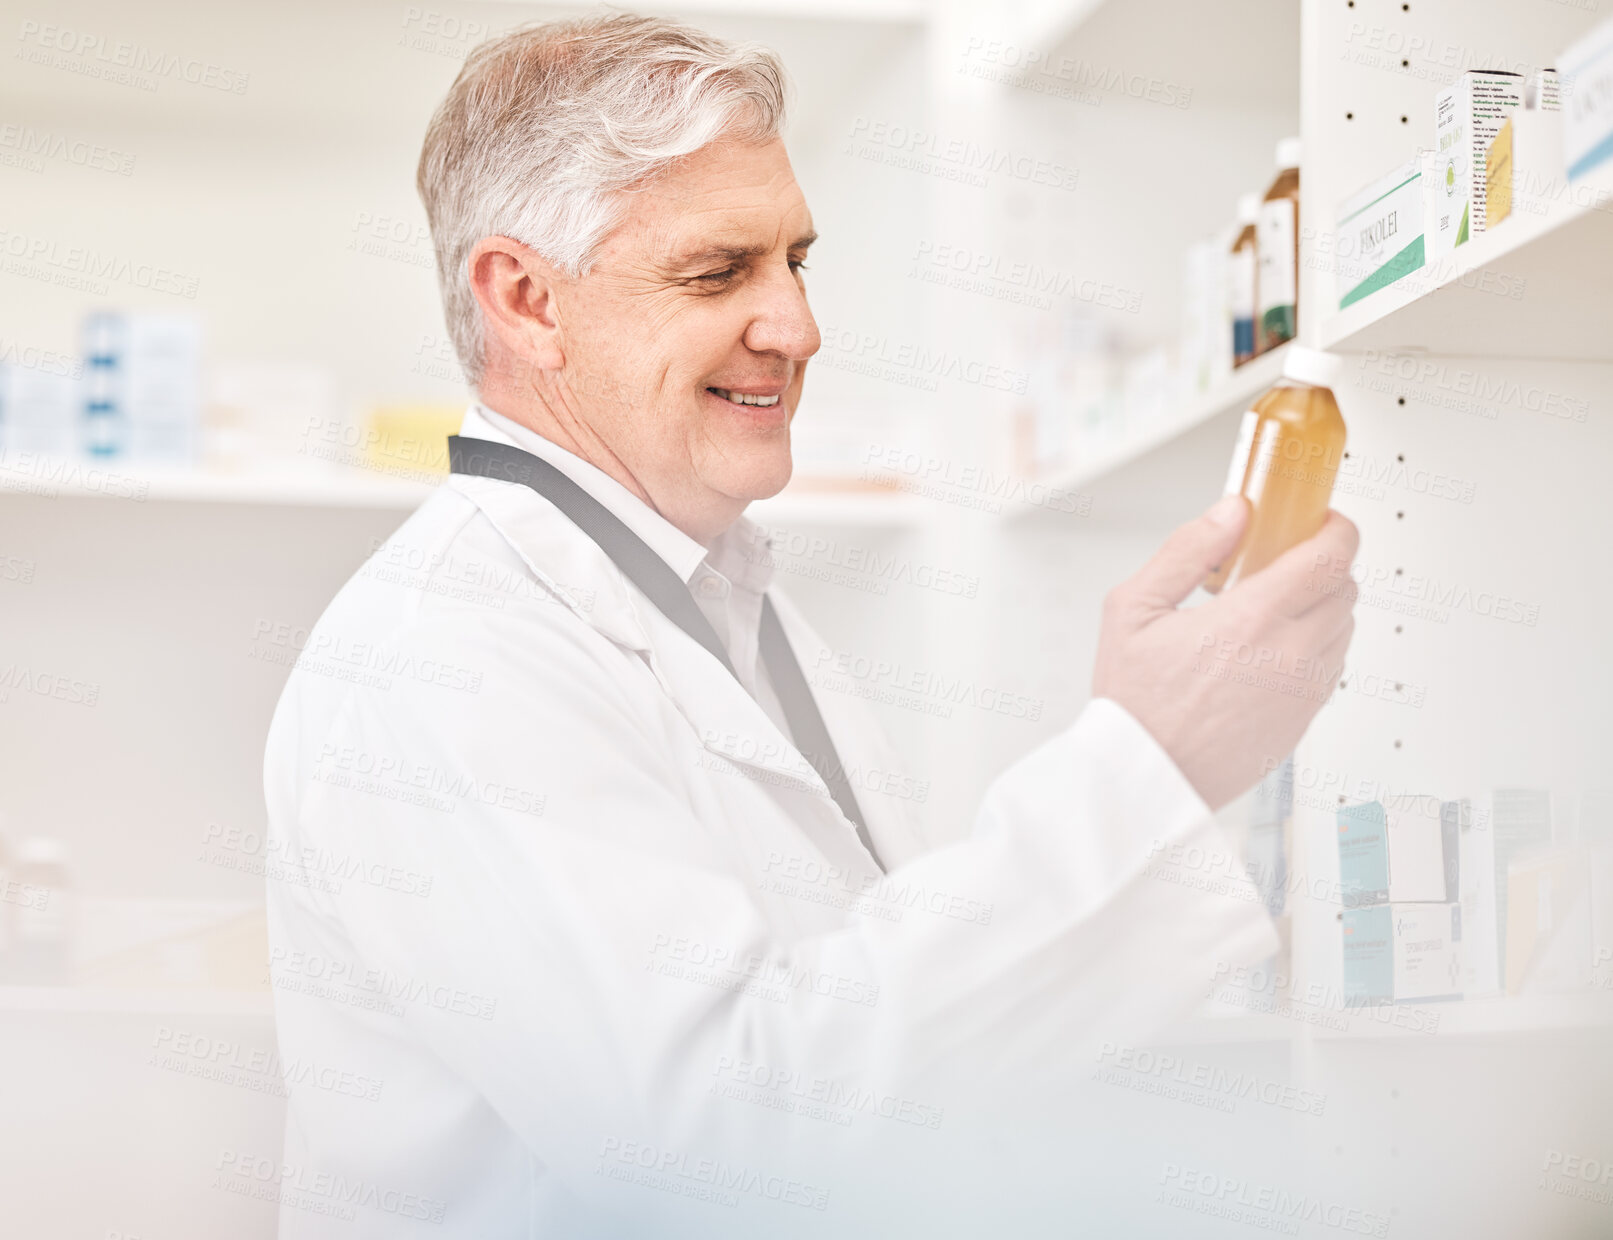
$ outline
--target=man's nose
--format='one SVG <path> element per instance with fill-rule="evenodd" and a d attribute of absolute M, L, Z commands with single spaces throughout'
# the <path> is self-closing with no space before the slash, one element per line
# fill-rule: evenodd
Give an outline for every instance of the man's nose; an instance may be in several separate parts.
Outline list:
<path fill-rule="evenodd" d="M 778 274 L 770 275 L 759 292 L 761 301 L 745 335 L 745 344 L 751 351 L 777 353 L 793 361 L 805 361 L 816 353 L 821 345 L 821 336 L 805 295 L 794 273 L 782 265 Z"/>

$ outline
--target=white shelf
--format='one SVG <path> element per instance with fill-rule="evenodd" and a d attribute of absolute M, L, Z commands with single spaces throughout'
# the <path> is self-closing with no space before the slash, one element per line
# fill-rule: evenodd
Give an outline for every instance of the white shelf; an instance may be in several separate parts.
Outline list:
<path fill-rule="evenodd" d="M 804 525 L 855 526 L 863 528 L 918 528 L 929 518 L 929 508 L 917 496 L 893 490 L 887 493 L 818 491 L 787 489 L 778 496 L 753 503 L 747 510 L 747 516 L 765 525 Z"/>
<path fill-rule="evenodd" d="M 1172 1026 L 1151 1041 L 1156 1044 L 1202 1046 L 1214 1045 L 1286 1042 L 1293 1038 L 1296 1026 L 1294 1021 L 1277 1014 L 1276 1013 L 1201 1013 Z"/>
<path fill-rule="evenodd" d="M 1035 480 L 1042 487 L 1071 493 L 1136 461 L 1217 416 L 1244 406 L 1280 378 L 1286 348 L 1280 347 L 1234 370 L 1231 376 L 1217 388 L 1193 398 L 1177 416 L 1134 430 L 1118 439 L 1082 453 L 1080 459 L 1065 469 L 1057 470 Z M 1038 511 L 1036 507 L 1023 503 L 1004 508 L 1000 518 L 1009 520 Z"/>
<path fill-rule="evenodd" d="M 436 484 L 357 469 L 299 466 L 293 463 L 242 471 L 149 467 L 125 461 L 76 458 L 54 459 L 9 452 L 0 461 L 0 496 L 97 499 L 124 503 L 159 502 L 219 503 L 411 510 L 428 496 Z"/>
<path fill-rule="evenodd" d="M 1467 1000 L 1451 1002 L 1391 1005 L 1370 1012 L 1358 1011 L 1347 1013 L 1347 1027 L 1342 1029 L 1321 1024 L 1313 1026 L 1315 1037 L 1322 1040 L 1403 1040 L 1434 1045 L 1453 1037 L 1518 1036 L 1603 1028 L 1613 1031 L 1613 992 L 1590 992 L 1584 993 Z"/>
<path fill-rule="evenodd" d="M 412 511 L 435 489 L 436 482 L 352 468 L 298 466 L 293 463 L 247 471 L 142 467 L 128 462 L 104 462 L 81 459 L 53 460 L 19 454 L 0 457 L 0 496 L 67 497 L 136 503 L 153 502 L 295 506 Z M 802 487 L 751 506 L 750 516 L 767 524 L 913 527 L 925 520 L 926 508 L 915 496 L 894 491 L 887 493 L 820 491 Z"/>
<path fill-rule="evenodd" d="M 1284 1042 L 1307 1035 L 1327 1042 L 1402 1040 L 1438 1045 L 1451 1038 L 1523 1036 L 1613 1028 L 1613 991 L 1384 1005 L 1369 1010 L 1321 1011 L 1272 997 L 1273 1006 L 1292 1006 L 1293 1016 L 1272 1012 L 1201 1012 L 1164 1031 L 1151 1042 L 1161 1045 L 1197 1045 Z"/>
<path fill-rule="evenodd" d="M 1553 200 L 1542 214 L 1522 210 L 1448 255 L 1328 317 L 1322 325 L 1321 346 L 1334 351 L 1424 352 L 1444 356 L 1613 361 L 1613 335 L 1607 317 L 1613 306 L 1613 167 L 1604 166 L 1597 174 Z"/>

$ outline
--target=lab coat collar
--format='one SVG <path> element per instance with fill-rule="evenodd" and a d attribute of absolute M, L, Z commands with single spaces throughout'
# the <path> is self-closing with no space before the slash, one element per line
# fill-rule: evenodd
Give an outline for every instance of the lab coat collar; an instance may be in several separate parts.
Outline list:
<path fill-rule="evenodd" d="M 767 771 L 814 791 L 840 815 L 823 780 L 755 700 L 717 660 L 631 587 L 625 575 L 595 542 L 543 496 L 527 486 L 471 475 L 453 474 L 445 484 L 464 495 L 482 511 L 543 584 L 586 623 L 616 643 L 646 655 L 650 669 L 710 752 L 737 764 Z M 472 404 L 463 421 L 459 435 L 526 447 Z M 773 600 L 803 668 L 812 668 L 817 649 L 801 649 L 803 627 L 792 608 L 775 596 Z M 643 511 L 665 522 L 617 483 L 552 444 L 557 469 L 564 458 L 603 477 Z M 740 537 L 759 538 L 754 522 Z M 846 830 L 855 833 L 852 824 L 840 814 Z M 825 711 L 825 719 L 833 729 L 835 720 Z M 583 479 L 565 470 L 581 486 Z"/>

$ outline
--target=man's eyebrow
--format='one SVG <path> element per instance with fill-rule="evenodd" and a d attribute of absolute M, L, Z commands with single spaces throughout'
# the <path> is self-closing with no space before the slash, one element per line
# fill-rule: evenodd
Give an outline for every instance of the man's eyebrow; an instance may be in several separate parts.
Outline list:
<path fill-rule="evenodd" d="M 724 246 L 718 245 L 676 254 L 671 260 L 669 265 L 678 269 L 683 269 L 722 263 L 737 263 L 762 256 L 770 248 L 764 245 L 742 245 Z"/>
<path fill-rule="evenodd" d="M 677 270 L 722 263 L 726 264 L 739 263 L 765 255 L 772 248 L 764 243 L 750 245 L 712 246 L 675 255 L 668 264 Z M 799 237 L 789 245 L 791 251 L 808 248 L 818 239 L 818 234 L 810 232 Z"/>

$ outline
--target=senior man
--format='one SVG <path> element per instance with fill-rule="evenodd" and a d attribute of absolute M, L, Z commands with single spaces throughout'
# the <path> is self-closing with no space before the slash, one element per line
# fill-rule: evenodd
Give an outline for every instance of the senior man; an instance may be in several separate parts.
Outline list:
<path fill-rule="evenodd" d="M 290 1074 L 283 1234 L 504 1236 L 858 1231 L 841 1206 L 872 1178 L 895 1200 L 914 1189 L 899 1157 L 835 1163 L 864 1133 L 779 1104 L 782 1082 L 812 1082 L 811 1098 L 874 1098 L 890 1129 L 932 1129 L 946 1112 L 956 1152 L 971 1135 L 952 1104 L 971 1083 L 1029 1073 L 1078 1076 L 1097 1037 L 1152 1028 L 1202 994 L 1216 967 L 1259 959 L 1275 940 L 1251 888 L 1216 895 L 1142 873 L 1159 854 L 1230 853 L 1211 816 L 1299 738 L 1318 702 L 1194 671 L 1204 636 L 1271 646 L 1336 670 L 1350 638 L 1352 591 L 1323 576 L 1354 555 L 1355 530 L 1335 515 L 1316 539 L 1200 608 L 1177 607 L 1240 537 L 1245 506 L 1232 498 L 1186 526 L 1106 603 L 1091 705 L 991 786 L 968 839 L 940 844 L 910 804 L 853 787 L 846 770 L 896 765 L 853 699 L 817 700 L 802 673 L 824 646 L 769 580 L 763 538 L 742 511 L 789 480 L 791 426 L 818 338 L 802 275 L 815 227 L 780 138 L 785 73 L 775 55 L 664 21 L 614 17 L 524 28 L 475 49 L 429 127 L 419 167 L 450 329 L 476 395 L 453 447 L 454 474 L 342 590 L 319 623 L 276 711 L 265 766 L 272 847 L 287 869 L 270 886 L 271 966 L 284 1062 L 332 1070 Z M 925 894 L 890 917 L 878 891 Z M 326 1087 L 357 1072 L 373 1089 Z"/>

